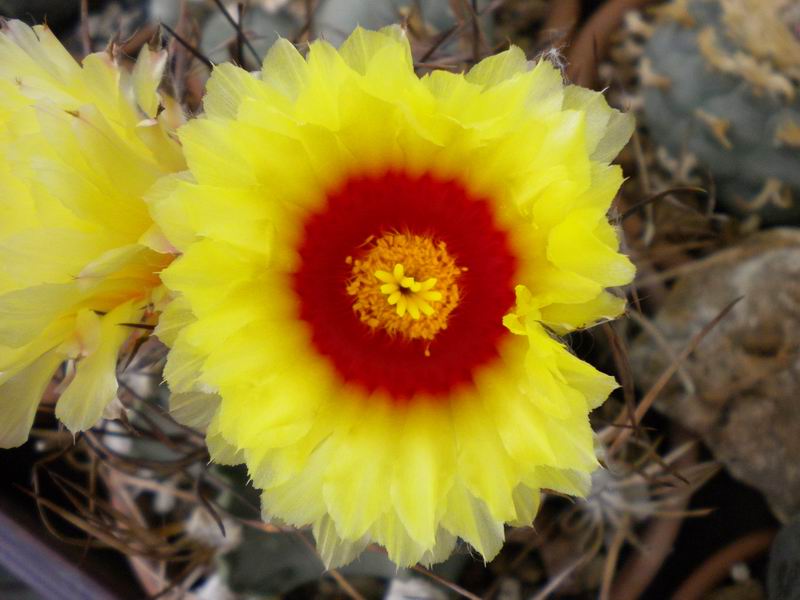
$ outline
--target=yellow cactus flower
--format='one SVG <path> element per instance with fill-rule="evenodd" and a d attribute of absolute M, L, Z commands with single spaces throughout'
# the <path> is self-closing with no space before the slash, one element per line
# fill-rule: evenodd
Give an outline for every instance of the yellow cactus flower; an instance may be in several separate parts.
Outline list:
<path fill-rule="evenodd" d="M 347 563 L 371 542 L 382 544 L 397 565 L 443 561 L 460 537 L 490 560 L 503 545 L 504 523 L 530 525 L 543 488 L 579 495 L 587 492 L 590 472 L 598 467 L 587 413 L 604 401 L 616 382 L 574 356 L 555 336 L 619 315 L 625 302 L 606 289 L 629 283 L 635 273 L 606 214 L 622 180 L 620 167 L 608 165 L 632 133 L 632 120 L 609 107 L 600 94 L 563 84 L 561 73 L 544 59 L 532 65 L 517 47 L 482 61 L 464 75 L 440 71 L 417 77 L 408 43 L 399 27 L 375 32 L 357 29 L 338 50 L 322 40 L 311 44 L 306 59 L 286 40 L 276 42 L 256 76 L 231 65 L 216 66 L 208 85 L 204 115 L 179 129 L 191 177 L 167 178 L 149 197 L 155 220 L 182 255 L 161 274 L 177 298 L 162 316 L 159 329 L 172 347 L 165 373 L 184 413 L 216 394 L 207 436 L 213 459 L 223 462 L 243 460 L 262 495 L 264 516 L 299 526 L 312 525 L 323 560 L 331 567 Z"/>
<path fill-rule="evenodd" d="M 130 326 L 150 320 L 158 294 L 158 273 L 171 258 L 150 248 L 160 240 L 142 196 L 160 176 L 186 167 L 177 140 L 170 137 L 170 129 L 177 125 L 176 103 L 160 114 L 158 88 L 166 61 L 165 53 L 143 49 L 132 72 L 121 69 L 107 52 L 92 54 L 78 64 L 45 26 L 30 27 L 18 21 L 7 21 L 0 32 L 0 306 L 0 447 L 13 447 L 26 441 L 40 398 L 59 367 L 66 365 L 55 414 L 73 433 L 94 426 L 117 394 L 116 364 L 120 349 L 137 329 Z"/>

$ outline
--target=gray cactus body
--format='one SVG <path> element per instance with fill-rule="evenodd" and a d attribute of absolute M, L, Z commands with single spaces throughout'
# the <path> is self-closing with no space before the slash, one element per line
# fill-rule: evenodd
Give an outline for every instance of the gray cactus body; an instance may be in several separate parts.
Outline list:
<path fill-rule="evenodd" d="M 734 72 L 724 72 L 710 63 L 700 48 L 699 33 L 712 28 L 717 48 L 728 57 L 742 52 L 726 30 L 719 1 L 693 0 L 686 5 L 694 25 L 670 21 L 660 23 L 646 44 L 645 56 L 655 77 L 644 81 L 645 121 L 655 140 L 676 156 L 689 152 L 696 156 L 700 164 L 711 172 L 717 185 L 719 205 L 744 217 L 756 212 L 764 224 L 800 223 L 800 147 L 781 140 L 779 133 L 794 125 L 800 126 L 800 91 L 795 80 L 793 97 L 758 88 Z"/>

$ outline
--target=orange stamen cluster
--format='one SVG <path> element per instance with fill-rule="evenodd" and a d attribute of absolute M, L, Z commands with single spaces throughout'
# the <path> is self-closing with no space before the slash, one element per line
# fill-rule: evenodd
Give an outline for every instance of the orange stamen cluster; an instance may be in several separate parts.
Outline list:
<path fill-rule="evenodd" d="M 457 280 L 463 269 L 458 267 L 442 241 L 436 241 L 430 237 L 408 234 L 389 233 L 370 243 L 369 249 L 363 257 L 352 261 L 352 276 L 347 287 L 347 293 L 354 297 L 353 309 L 360 320 L 373 329 L 382 329 L 391 335 L 401 335 L 408 339 L 433 340 L 437 333 L 446 328 L 449 315 L 459 302 L 460 296 Z"/>

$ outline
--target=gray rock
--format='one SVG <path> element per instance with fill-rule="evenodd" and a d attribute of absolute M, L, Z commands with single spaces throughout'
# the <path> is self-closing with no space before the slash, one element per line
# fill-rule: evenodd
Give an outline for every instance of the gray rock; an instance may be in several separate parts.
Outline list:
<path fill-rule="evenodd" d="M 746 581 L 725 586 L 716 590 L 707 596 L 705 600 L 764 600 L 766 597 L 763 589 L 760 583 L 755 580 L 751 579 Z"/>
<path fill-rule="evenodd" d="M 177 26 L 181 12 L 181 3 L 174 0 L 150 0 L 148 11 L 151 19 L 156 22 L 162 22 L 173 28 Z M 203 23 L 209 14 L 214 11 L 214 5 L 204 0 L 188 0 L 186 4 L 189 16 L 194 19 L 199 23 Z"/>
<path fill-rule="evenodd" d="M 780 520 L 800 511 L 800 294 L 800 230 L 787 228 L 759 233 L 738 246 L 708 258 L 705 264 L 677 282 L 653 322 L 663 338 L 659 340 L 645 332 L 632 344 L 631 357 L 633 371 L 643 389 L 648 389 L 698 332 L 736 298 L 743 298 L 705 338 L 661 393 L 655 408 L 701 435 L 713 453 L 735 477 L 761 491 Z"/>
<path fill-rule="evenodd" d="M 391 580 L 383 600 L 447 600 L 447 594 L 428 580 L 423 579 L 419 577 L 408 577 L 404 578 L 398 577 Z"/>
<path fill-rule="evenodd" d="M 258 6 L 253 6 L 244 13 L 243 29 L 248 35 L 248 39 L 259 57 L 258 64 L 249 64 L 253 67 L 258 67 L 269 49 L 280 36 L 291 39 L 300 28 L 302 24 L 284 10 L 273 13 L 269 13 Z M 220 63 L 231 59 L 230 48 L 236 37 L 236 31 L 223 14 L 219 11 L 214 11 L 209 17 L 204 25 L 202 38 L 201 49 L 207 57 L 215 63 Z M 244 52 L 247 63 L 253 63 L 254 57 L 245 47 Z"/>
<path fill-rule="evenodd" d="M 777 535 L 770 552 L 767 577 L 768 600 L 800 600 L 800 518 L 795 518 L 792 522 L 786 525 Z"/>
<path fill-rule="evenodd" d="M 91 34 L 92 46 L 94 51 L 103 50 L 113 39 L 126 40 L 131 38 L 148 23 L 147 7 L 144 3 L 134 0 L 110 0 L 92 8 L 89 14 L 88 28 Z"/>
<path fill-rule="evenodd" d="M 316 14 L 315 27 L 320 36 L 338 46 L 357 25 L 370 29 L 378 29 L 394 23 L 402 22 L 404 13 L 410 10 L 413 2 L 409 0 L 380 0 L 367 2 L 350 0 L 324 0 Z M 438 31 L 444 31 L 457 23 L 448 2 L 433 0 L 422 0 L 419 4 L 423 20 Z"/>
<path fill-rule="evenodd" d="M 798 149 L 780 141 L 778 134 L 788 123 L 799 123 L 800 97 L 797 82 L 793 82 L 793 94 L 785 98 L 755 89 L 737 74 L 724 73 L 710 64 L 701 52 L 698 37 L 702 31 L 714 32 L 719 48 L 729 55 L 745 52 L 733 42 L 721 9 L 723 2 L 716 0 L 689 0 L 687 6 L 693 25 L 669 21 L 658 25 L 645 47 L 645 54 L 654 73 L 671 81 L 667 87 L 649 86 L 642 89 L 645 103 L 643 119 L 654 139 L 676 157 L 689 151 L 714 175 L 720 207 L 742 217 L 758 215 L 763 224 L 778 225 L 797 224 L 800 220 L 800 162 Z M 780 182 L 792 191 L 793 196 L 762 202 L 754 202 L 768 182 Z M 723 143 L 701 119 L 701 115 L 711 116 L 728 125 L 725 135 L 728 143 Z"/>
<path fill-rule="evenodd" d="M 324 39 L 338 47 L 358 25 L 373 31 L 392 24 L 403 23 L 415 5 L 418 9 L 427 31 L 432 35 L 446 31 L 459 23 L 448 2 L 441 0 L 321 0 L 313 21 L 313 37 Z M 304 26 L 303 20 L 288 5 L 270 12 L 253 4 L 244 16 L 244 27 L 256 52 L 262 58 L 278 37 L 293 38 Z M 236 33 L 226 18 L 218 11 L 212 11 L 204 23 L 201 50 L 215 63 L 229 60 L 231 43 Z M 160 7 L 162 0 L 151 0 L 152 4 L 167 22 L 177 17 L 166 9 Z M 481 29 L 485 37 L 491 39 L 492 21 L 487 15 L 481 19 Z M 442 48 L 452 50 L 459 40 L 455 37 Z M 489 0 L 480 0 L 478 6 L 481 10 Z M 246 52 L 248 62 L 254 58 Z"/>
<path fill-rule="evenodd" d="M 419 15 L 429 34 L 439 34 L 449 30 L 459 23 L 450 3 L 445 0 L 372 0 L 368 1 L 358 0 L 322 0 L 314 21 L 314 27 L 317 34 L 337 46 L 358 26 L 374 30 L 396 23 L 403 23 L 415 6 L 419 11 Z M 491 40 L 493 23 L 490 17 L 484 15 L 480 20 L 482 34 Z M 452 51 L 458 45 L 458 37 L 454 36 L 452 40 L 442 46 L 442 51 Z M 488 0 L 478 0 L 478 11 L 482 10 L 488 4 Z"/>

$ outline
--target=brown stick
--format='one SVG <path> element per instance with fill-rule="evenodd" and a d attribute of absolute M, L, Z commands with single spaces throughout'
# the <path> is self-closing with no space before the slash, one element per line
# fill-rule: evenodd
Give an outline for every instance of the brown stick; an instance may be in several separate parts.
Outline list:
<path fill-rule="evenodd" d="M 469 600 L 481 600 L 479 597 L 458 585 L 439 576 L 429 570 L 418 565 L 411 568 L 412 569 L 430 578 L 445 587 L 455 592 L 460 596 Z"/>
<path fill-rule="evenodd" d="M 88 0 L 81 0 L 80 7 L 80 30 L 83 56 L 86 57 L 92 52 L 92 46 L 89 25 L 89 19 Z"/>
<path fill-rule="evenodd" d="M 586 87 L 593 87 L 596 82 L 597 66 L 607 52 L 611 35 L 619 26 L 622 22 L 626 13 L 646 4 L 652 0 L 609 0 L 598 9 L 580 30 L 571 48 L 567 54 L 568 65 L 567 74 L 570 80 L 579 85 Z"/>
<path fill-rule="evenodd" d="M 611 589 L 621 550 L 629 533 L 630 519 L 630 515 L 625 515 L 613 536 L 612 541 L 608 549 L 603 571 L 603 575 L 598 600 L 610 600 L 619 596 L 612 595 Z"/>
<path fill-rule="evenodd" d="M 213 70 L 214 65 L 210 59 L 209 59 L 180 35 L 166 24 L 161 22 L 161 26 L 179 43 L 193 56 L 207 67 Z"/>
<path fill-rule="evenodd" d="M 690 342 L 671 364 L 668 368 L 663 371 L 657 380 L 648 391 L 637 406 L 632 418 L 634 424 L 639 424 L 660 393 L 685 360 L 694 352 L 705 337 L 734 307 L 743 297 L 739 297 L 724 307 L 720 313 L 691 338 Z M 633 429 L 622 429 L 608 450 L 608 455 L 613 455 L 633 433 Z M 623 419 L 617 423 L 623 425 L 628 421 L 623 414 Z"/>
<path fill-rule="evenodd" d="M 667 517 L 661 516 L 649 524 L 643 536 L 641 548 L 636 550 L 626 562 L 614 581 L 608 597 L 617 600 L 637 600 L 650 584 L 673 549 L 673 545 L 683 523 L 683 517 Z M 674 464 L 675 468 L 687 468 L 697 463 L 699 453 L 696 444 Z M 691 493 L 684 496 L 679 496 L 672 508 L 678 514 L 683 513 L 689 504 Z M 679 431 L 676 436 L 676 446 L 680 446 L 687 436 Z"/>
<path fill-rule="evenodd" d="M 548 45 L 557 46 L 568 44 L 573 36 L 581 14 L 581 4 L 580 0 L 560 0 L 552 3 L 546 19 L 542 27 L 539 37 L 539 41 Z"/>
<path fill-rule="evenodd" d="M 738 562 L 747 561 L 759 556 L 769 548 L 776 534 L 776 530 L 760 530 L 744 536 L 712 555 L 694 571 L 672 596 L 672 600 L 700 600 L 707 597 L 708 593 L 713 590 L 715 586 L 728 576 L 731 566 Z"/>
<path fill-rule="evenodd" d="M 237 35 L 237 43 L 241 43 L 244 44 L 253 56 L 257 64 L 261 63 L 261 58 L 245 34 L 243 28 L 243 22 L 237 22 L 229 12 L 221 0 L 214 0 L 214 2 L 223 16 L 235 30 Z"/>

